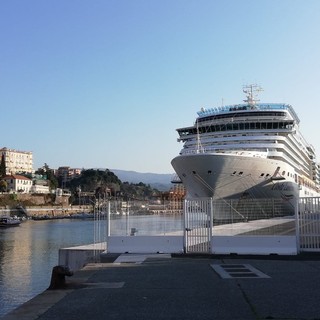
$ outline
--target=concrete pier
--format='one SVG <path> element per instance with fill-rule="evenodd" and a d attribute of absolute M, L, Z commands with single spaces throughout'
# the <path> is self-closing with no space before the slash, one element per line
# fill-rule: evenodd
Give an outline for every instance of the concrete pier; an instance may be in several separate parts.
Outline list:
<path fill-rule="evenodd" d="M 180 255 L 172 256 L 167 254 L 135 255 L 105 255 L 101 262 L 88 264 L 68 279 L 68 286 L 66 290 L 47 290 L 4 317 L 3 320 L 28 320 L 93 319 L 98 320 L 111 319 L 137 319 L 141 320 L 180 319 L 186 320 L 203 319 L 240 319 L 244 320 L 269 319 L 318 319 L 320 314 L 320 292 L 317 287 L 320 280 L 320 255 L 276 256 L 207 256 L 194 255 L 190 256 Z M 222 268 L 225 272 L 219 273 Z"/>
<path fill-rule="evenodd" d="M 77 271 L 84 267 L 87 263 L 100 261 L 100 255 L 106 250 L 107 246 L 106 242 L 101 242 L 103 243 L 98 243 L 80 246 L 67 248 L 63 248 L 59 249 L 59 265 L 65 265 L 74 271 Z"/>

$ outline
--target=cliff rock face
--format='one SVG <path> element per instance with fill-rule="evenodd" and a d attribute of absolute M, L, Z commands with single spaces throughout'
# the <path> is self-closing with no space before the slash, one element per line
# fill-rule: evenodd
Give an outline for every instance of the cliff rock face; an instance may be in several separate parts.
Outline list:
<path fill-rule="evenodd" d="M 69 206 L 69 196 L 62 196 L 56 197 L 56 195 L 48 194 L 21 194 L 0 194 L 0 206 L 4 207 L 5 206 L 14 207 L 19 206 L 31 206 L 52 205 L 56 205 Z"/>

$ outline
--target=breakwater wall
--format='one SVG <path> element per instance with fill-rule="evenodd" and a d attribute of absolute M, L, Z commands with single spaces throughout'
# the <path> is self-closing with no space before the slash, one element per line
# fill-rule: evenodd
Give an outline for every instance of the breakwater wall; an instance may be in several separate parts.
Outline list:
<path fill-rule="evenodd" d="M 30 217 L 41 218 L 59 218 L 71 216 L 78 213 L 88 213 L 93 211 L 92 206 L 88 206 L 82 205 L 81 206 L 75 205 L 70 206 L 30 206 L 11 208 L 6 206 L 0 207 L 0 216 L 13 215 Z"/>
<path fill-rule="evenodd" d="M 69 204 L 69 200 L 70 196 L 64 196 L 66 195 L 59 196 L 52 194 L 39 194 L 19 193 L 0 193 L 0 206 L 8 206 L 13 207 L 19 205 L 26 206 L 30 206 L 34 205 L 39 206 L 43 205 L 68 206 Z"/>

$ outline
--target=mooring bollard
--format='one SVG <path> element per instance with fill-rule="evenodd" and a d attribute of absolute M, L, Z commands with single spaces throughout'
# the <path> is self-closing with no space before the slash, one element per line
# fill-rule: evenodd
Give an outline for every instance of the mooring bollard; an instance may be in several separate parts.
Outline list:
<path fill-rule="evenodd" d="M 136 228 L 131 228 L 130 236 L 135 236 L 138 231 Z"/>
<path fill-rule="evenodd" d="M 67 266 L 62 265 L 58 265 L 58 266 L 53 267 L 50 285 L 48 289 L 51 290 L 59 289 L 63 289 L 67 287 L 66 286 L 65 276 L 71 276 L 73 275 L 73 271 Z"/>

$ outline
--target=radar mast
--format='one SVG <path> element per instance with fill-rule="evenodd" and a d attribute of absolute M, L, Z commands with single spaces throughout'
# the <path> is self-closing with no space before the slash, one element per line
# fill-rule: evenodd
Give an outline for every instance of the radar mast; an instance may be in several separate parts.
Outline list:
<path fill-rule="evenodd" d="M 253 84 L 249 85 L 243 86 L 243 91 L 246 95 L 246 100 L 243 101 L 247 103 L 248 103 L 249 106 L 253 108 L 255 107 L 256 103 L 260 101 L 257 98 L 259 92 L 263 91 L 263 89 L 259 86 L 256 84 Z"/>

